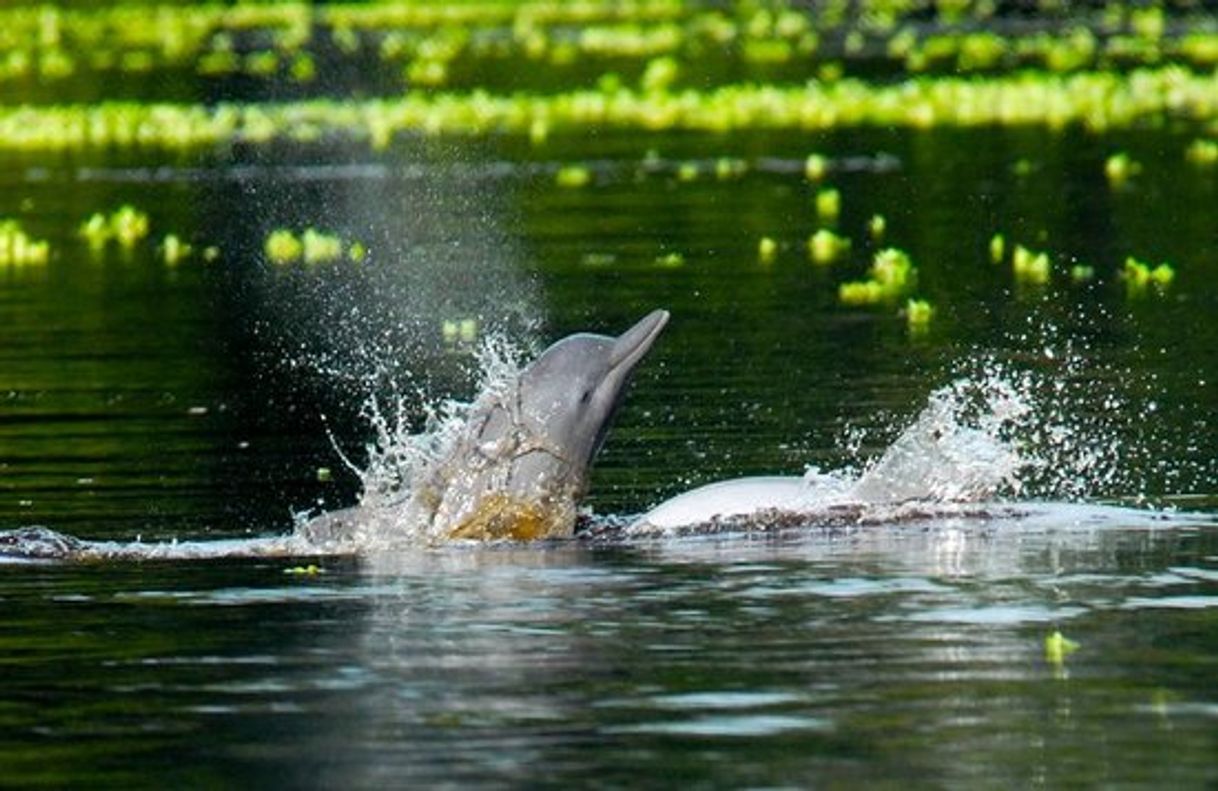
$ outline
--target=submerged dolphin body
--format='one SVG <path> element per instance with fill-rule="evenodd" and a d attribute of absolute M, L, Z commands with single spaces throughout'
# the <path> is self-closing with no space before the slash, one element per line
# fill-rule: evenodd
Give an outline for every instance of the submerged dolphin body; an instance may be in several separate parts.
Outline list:
<path fill-rule="evenodd" d="M 934 401 L 858 479 L 812 473 L 805 476 L 759 476 L 720 481 L 688 491 L 659 504 L 636 520 L 630 529 L 637 533 L 690 530 L 727 524 L 774 523 L 801 517 L 816 520 L 847 515 L 854 520 L 873 515 L 891 519 L 897 506 L 909 506 L 908 513 L 923 513 L 925 508 L 950 508 L 989 501 L 1006 479 L 1020 468 L 1017 460 L 1006 446 L 991 440 L 981 431 L 946 420 L 941 404 Z"/>
<path fill-rule="evenodd" d="M 394 540 L 401 533 L 428 539 L 506 539 L 524 540 L 572 536 L 578 502 L 586 490 L 590 466 L 602 443 L 636 367 L 654 343 L 670 317 L 666 311 L 655 310 L 617 338 L 581 333 L 557 341 L 517 375 L 509 387 L 483 393 L 472 407 L 461 433 L 399 507 L 361 506 L 323 515 L 300 526 L 297 533 L 319 546 L 363 538 Z"/>

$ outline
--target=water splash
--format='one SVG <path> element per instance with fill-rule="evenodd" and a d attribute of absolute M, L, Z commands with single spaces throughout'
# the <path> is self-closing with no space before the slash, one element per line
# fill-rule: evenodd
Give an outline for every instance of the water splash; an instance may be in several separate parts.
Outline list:
<path fill-rule="evenodd" d="M 1019 439 L 1035 421 L 1037 410 L 1026 377 L 1011 378 L 993 371 L 982 379 L 961 378 L 931 393 L 927 406 L 877 460 L 867 468 L 848 492 L 853 500 L 871 503 L 892 503 L 913 500 L 949 502 L 968 502 L 991 499 L 1004 490 L 1018 492 L 1022 487 L 1022 474 L 1041 463 Z"/>
<path fill-rule="evenodd" d="M 470 413 L 487 400 L 502 400 L 515 390 L 518 377 L 526 361 L 538 352 L 534 344 L 517 341 L 503 332 L 486 336 L 474 351 L 474 367 L 479 377 L 473 400 L 452 399 L 430 400 L 417 390 L 408 395 L 396 391 L 386 400 L 374 394 L 368 396 L 361 414 L 373 436 L 364 448 L 365 462 L 358 465 L 335 445 L 335 450 L 362 484 L 357 507 L 362 521 L 369 527 L 351 536 L 361 549 L 373 549 L 404 544 L 425 544 L 439 538 L 429 533 L 430 524 L 407 506 L 413 496 L 421 490 L 438 466 L 448 459 L 465 436 Z M 297 521 L 303 526 L 309 514 L 300 514 Z M 421 401 L 421 409 L 414 406 Z"/>
<path fill-rule="evenodd" d="M 1045 507 L 1063 508 L 1070 504 L 1096 509 L 1096 501 L 1171 506 L 1154 493 L 1165 468 L 1176 472 L 1179 480 L 1190 474 L 1184 464 L 1168 455 L 1172 438 L 1168 429 L 1152 419 L 1160 387 L 1116 366 L 1100 362 L 1081 344 L 1069 339 L 1016 354 L 978 353 L 953 363 L 949 382 L 931 392 L 914 417 L 890 422 L 883 450 L 873 458 L 826 471 L 810 467 L 802 478 L 746 478 L 703 487 L 667 501 L 635 521 L 625 532 L 634 536 L 733 531 L 761 532 L 813 526 L 827 528 L 899 523 L 915 520 L 1022 518 L 1021 514 Z M 867 430 L 848 426 L 838 447 L 848 459 L 872 439 Z"/>
<path fill-rule="evenodd" d="M 862 499 L 879 502 L 915 499 L 960 502 L 1004 498 L 1075 502 L 1104 499 L 1141 503 L 1153 499 L 1164 484 L 1186 484 L 1205 478 L 1205 471 L 1172 456 L 1173 440 L 1168 426 L 1156 419 L 1161 385 L 1120 366 L 1101 362 L 1079 341 L 1054 339 L 1020 355 L 976 354 L 954 364 L 952 381 L 932 392 L 916 417 L 903 427 L 878 458 L 864 465 L 854 492 Z M 843 439 L 848 450 L 861 446 L 866 433 L 852 428 Z"/>
<path fill-rule="evenodd" d="M 515 340 L 502 332 L 486 336 L 473 352 L 472 366 L 478 373 L 477 397 L 468 401 L 455 398 L 423 400 L 422 418 L 414 404 L 421 394 L 397 392 L 387 399 L 369 394 L 362 412 L 373 437 L 365 447 L 365 459 L 359 464 L 335 446 L 335 451 L 362 483 L 358 507 L 361 529 L 334 541 L 312 541 L 298 530 L 291 534 L 249 539 L 156 542 L 88 541 L 42 527 L 30 527 L 0 532 L 0 563 L 112 560 L 201 559 L 236 557 L 289 557 L 331 555 L 372 555 L 389 550 L 433 544 L 439 537 L 428 533 L 429 522 L 411 520 L 412 510 L 405 507 L 414 493 L 423 486 L 436 465 L 445 460 L 466 429 L 468 415 L 483 399 L 500 397 L 512 391 L 525 361 L 537 353 L 535 344 Z M 296 515 L 298 528 L 308 520 L 308 512 Z"/>

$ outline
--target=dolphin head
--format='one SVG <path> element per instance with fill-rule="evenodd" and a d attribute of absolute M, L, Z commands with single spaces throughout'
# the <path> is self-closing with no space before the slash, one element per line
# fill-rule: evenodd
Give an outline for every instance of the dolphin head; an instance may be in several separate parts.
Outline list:
<path fill-rule="evenodd" d="M 431 508 L 433 531 L 449 537 L 526 539 L 568 536 L 573 532 L 578 501 L 586 489 L 590 465 L 599 450 L 636 367 L 654 343 L 670 317 L 666 311 L 655 310 L 618 337 L 578 333 L 558 341 L 520 372 L 509 396 L 492 394 L 470 417 L 471 444 L 461 444 L 425 492 L 438 503 Z"/>
<path fill-rule="evenodd" d="M 620 336 L 612 337 L 590 334 L 577 334 L 564 338 L 550 347 L 521 373 L 519 388 L 519 404 L 521 416 L 533 435 L 539 439 L 547 450 L 567 462 L 577 475 L 584 475 L 602 445 L 636 367 L 652 346 L 669 319 L 668 311 L 654 310 Z"/>

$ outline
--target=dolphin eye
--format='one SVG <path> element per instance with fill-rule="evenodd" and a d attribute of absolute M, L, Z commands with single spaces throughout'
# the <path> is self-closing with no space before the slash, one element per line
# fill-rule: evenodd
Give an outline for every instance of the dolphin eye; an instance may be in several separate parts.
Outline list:
<path fill-rule="evenodd" d="M 593 392 L 590 388 L 583 391 L 580 400 L 580 404 L 588 404 L 592 399 Z"/>

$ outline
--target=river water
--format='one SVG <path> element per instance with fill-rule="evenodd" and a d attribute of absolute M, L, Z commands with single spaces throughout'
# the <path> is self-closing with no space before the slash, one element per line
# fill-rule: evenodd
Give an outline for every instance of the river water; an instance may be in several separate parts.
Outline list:
<path fill-rule="evenodd" d="M 1218 440 L 1215 174 L 1184 161 L 1191 134 L 1168 129 L 1099 137 L 1038 131 L 845 132 L 833 135 L 600 137 L 527 149 L 511 142 L 411 145 L 379 157 L 331 149 L 248 152 L 226 162 L 5 160 L 0 212 L 53 245 L 47 265 L 0 268 L 0 530 L 38 525 L 89 540 L 189 543 L 286 534 L 293 513 L 351 503 L 358 487 L 334 447 L 360 462 L 373 430 L 363 410 L 370 392 L 414 405 L 471 395 L 478 370 L 461 326 L 532 349 L 574 330 L 617 332 L 656 306 L 674 318 L 642 368 L 597 466 L 588 503 L 604 520 L 631 515 L 696 484 L 741 475 L 862 469 L 953 382 L 963 398 L 957 420 L 987 425 L 1025 460 L 998 497 L 1035 513 L 942 515 L 890 524 L 809 524 L 778 531 L 520 546 L 446 546 L 360 559 L 229 558 L 0 565 L 0 766 L 11 785 L 383 787 L 417 785 L 955 786 L 1214 785 L 1218 744 L 1218 496 L 1214 460 Z M 838 304 L 837 285 L 863 276 L 874 250 L 891 244 L 909 252 L 934 318 L 913 332 L 894 305 L 857 309 Z M 262 244 L 272 229 L 312 226 L 367 245 L 364 263 L 268 264 Z M 129 202 L 149 213 L 150 236 L 131 250 L 92 254 L 76 230 L 87 215 Z M 1054 257 L 1049 284 L 1020 283 L 988 250 L 994 233 Z M 837 220 L 818 219 L 803 160 L 813 150 L 826 154 L 842 206 Z M 850 257 L 828 267 L 808 262 L 806 239 L 825 224 L 854 240 Z M 1118 274 L 1127 255 L 1175 267 L 1169 288 L 1134 290 Z M 987 422 L 985 393 L 1017 392 L 1019 420 Z M 1143 166 L 1129 184 L 1109 185 L 1103 163 L 1122 150 Z M 168 266 L 156 247 L 171 232 L 194 244 L 194 255 Z M 583 162 L 592 182 L 578 189 L 555 186 L 558 169 Z M 725 156 L 746 164 L 742 175 L 715 172 Z M 882 242 L 866 231 L 873 214 L 887 219 Z M 1093 266 L 1093 280 L 1072 281 L 1074 264 Z M 762 236 L 777 242 L 772 259 L 758 255 Z"/>

